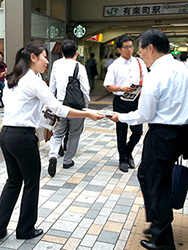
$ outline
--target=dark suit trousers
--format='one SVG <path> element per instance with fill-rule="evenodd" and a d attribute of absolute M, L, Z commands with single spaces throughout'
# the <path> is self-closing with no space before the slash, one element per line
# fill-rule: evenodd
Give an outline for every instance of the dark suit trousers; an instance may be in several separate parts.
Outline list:
<path fill-rule="evenodd" d="M 153 242 L 157 245 L 173 245 L 174 242 L 171 224 L 173 220 L 173 214 L 171 202 L 172 174 L 173 169 L 175 161 L 181 153 L 181 141 L 182 141 L 180 133 L 181 129 L 180 126 L 166 125 L 151 125 L 145 137 L 144 143 L 141 163 L 139 167 L 138 173 L 138 177 L 144 198 L 146 210 L 146 216 L 148 221 L 152 222 L 151 229 Z"/>
<path fill-rule="evenodd" d="M 119 161 L 122 162 L 126 162 L 127 155 L 132 153 L 133 150 L 136 145 L 139 141 L 141 137 L 142 133 L 142 125 L 129 126 L 132 133 L 128 142 L 127 143 L 128 124 L 126 123 L 117 122 L 116 124 L 117 144 L 119 155 Z M 133 102 L 125 101 L 121 100 L 119 96 L 115 95 L 114 94 L 113 106 L 113 110 L 120 113 L 128 113 L 128 112 L 136 110 L 138 105 L 138 99 L 137 99 Z"/>
<path fill-rule="evenodd" d="M 23 188 L 23 192 L 21 202 L 20 214 L 18 224 L 16 230 L 17 233 L 23 235 L 31 233 L 34 229 L 34 226 L 37 220 L 39 186 L 41 166 L 39 151 L 37 145 L 38 139 L 35 135 L 35 131 L 34 128 L 12 127 L 3 127 L 0 136 L 0 144 L 5 159 L 7 170 L 8 178 L 2 192 L 0 199 L 0 233 L 5 231 L 9 222 L 12 213 L 19 196 L 22 184 L 24 184 Z"/>

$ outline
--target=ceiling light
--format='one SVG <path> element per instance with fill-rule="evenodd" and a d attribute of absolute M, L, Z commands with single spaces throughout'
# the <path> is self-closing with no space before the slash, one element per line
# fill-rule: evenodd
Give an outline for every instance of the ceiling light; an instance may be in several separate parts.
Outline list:
<path fill-rule="evenodd" d="M 184 23 L 182 24 L 170 24 L 173 26 L 188 26 L 188 23 Z"/>

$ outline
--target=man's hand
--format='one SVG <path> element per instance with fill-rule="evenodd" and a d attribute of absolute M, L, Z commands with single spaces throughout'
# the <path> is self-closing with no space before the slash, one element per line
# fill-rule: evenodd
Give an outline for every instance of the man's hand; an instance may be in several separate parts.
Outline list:
<path fill-rule="evenodd" d="M 123 87 L 123 91 L 126 93 L 129 93 L 135 90 L 135 88 L 131 87 Z"/>
<path fill-rule="evenodd" d="M 114 115 L 111 117 L 106 116 L 107 118 L 115 122 L 118 122 L 119 120 L 119 113 L 115 112 L 111 112 L 110 114 Z"/>

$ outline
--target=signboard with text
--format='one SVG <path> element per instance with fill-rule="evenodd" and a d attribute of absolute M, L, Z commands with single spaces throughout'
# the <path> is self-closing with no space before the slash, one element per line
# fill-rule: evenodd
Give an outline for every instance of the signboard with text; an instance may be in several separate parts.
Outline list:
<path fill-rule="evenodd" d="M 159 4 L 131 5 L 111 6 L 105 6 L 104 9 L 104 17 L 114 17 L 133 16 L 138 16 L 153 15 L 157 15 L 176 14 L 188 14 L 188 2 L 184 3 L 171 3 Z"/>

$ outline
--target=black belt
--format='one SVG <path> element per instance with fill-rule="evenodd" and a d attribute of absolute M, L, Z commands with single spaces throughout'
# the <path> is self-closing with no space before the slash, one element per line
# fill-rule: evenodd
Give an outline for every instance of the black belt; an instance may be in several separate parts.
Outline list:
<path fill-rule="evenodd" d="M 164 127 L 177 127 L 178 128 L 188 126 L 188 124 L 177 125 L 173 124 L 168 124 L 154 123 L 149 123 L 148 126 L 151 127 L 159 126 Z"/>
<path fill-rule="evenodd" d="M 4 126 L 3 125 L 2 130 L 11 132 L 22 133 L 20 132 L 24 133 L 27 132 L 34 133 L 36 132 L 35 128 L 31 127 L 27 127 L 15 126 Z"/>

